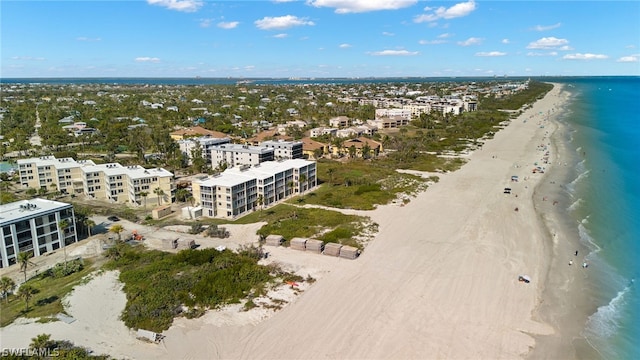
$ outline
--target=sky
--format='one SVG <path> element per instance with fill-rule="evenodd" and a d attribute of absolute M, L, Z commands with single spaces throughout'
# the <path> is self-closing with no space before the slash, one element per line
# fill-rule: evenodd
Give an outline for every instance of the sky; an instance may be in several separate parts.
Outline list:
<path fill-rule="evenodd" d="M 0 0 L 0 78 L 69 77 L 270 77 L 275 78 L 372 77 L 528 76 L 640 75 L 640 1 L 512 1 L 330 0 L 237 0 L 233 1 L 177 0 L 62 1 Z"/>

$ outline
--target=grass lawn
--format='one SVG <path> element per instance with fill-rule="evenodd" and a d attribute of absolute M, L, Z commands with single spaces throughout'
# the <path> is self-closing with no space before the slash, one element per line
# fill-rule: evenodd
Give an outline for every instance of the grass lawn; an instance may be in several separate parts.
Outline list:
<path fill-rule="evenodd" d="M 9 295 L 8 299 L 8 303 L 3 300 L 0 306 L 1 311 L 0 318 L 0 326 L 7 326 L 19 317 L 36 318 L 41 318 L 45 321 L 59 313 L 64 313 L 62 299 L 77 285 L 85 281 L 84 277 L 96 270 L 92 261 L 84 259 L 84 269 L 62 278 L 44 277 L 45 278 L 37 277 L 26 282 L 38 290 L 29 302 L 29 310 L 25 312 L 25 301 L 14 295 Z"/>

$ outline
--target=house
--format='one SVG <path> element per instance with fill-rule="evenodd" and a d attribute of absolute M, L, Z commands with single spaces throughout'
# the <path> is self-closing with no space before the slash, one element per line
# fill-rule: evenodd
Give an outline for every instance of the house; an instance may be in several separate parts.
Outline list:
<path fill-rule="evenodd" d="M 318 127 L 319 128 L 314 128 L 309 131 L 310 137 L 319 137 L 325 135 L 336 136 L 338 129 L 334 128 Z"/>
<path fill-rule="evenodd" d="M 307 159 L 313 160 L 317 160 L 325 154 L 327 154 L 329 150 L 329 146 L 327 144 L 313 140 L 309 137 L 305 137 L 300 140 L 303 144 L 303 157 Z"/>
<path fill-rule="evenodd" d="M 215 138 L 223 138 L 228 136 L 221 132 L 206 129 L 200 126 L 193 126 L 195 127 L 184 128 L 170 133 L 171 138 L 175 140 L 179 140 L 191 137 L 196 137 L 207 136 Z"/>
<path fill-rule="evenodd" d="M 365 137 L 359 137 L 343 142 L 341 147 L 334 146 L 332 149 L 332 154 L 335 156 L 349 155 L 352 147 L 355 149 L 355 157 L 363 157 L 364 149 L 368 148 L 368 157 L 377 157 L 383 149 L 381 143 Z"/>
<path fill-rule="evenodd" d="M 332 118 L 329 120 L 329 124 L 331 127 L 338 128 L 349 126 L 349 118 L 346 116 L 339 116 L 337 117 Z"/>

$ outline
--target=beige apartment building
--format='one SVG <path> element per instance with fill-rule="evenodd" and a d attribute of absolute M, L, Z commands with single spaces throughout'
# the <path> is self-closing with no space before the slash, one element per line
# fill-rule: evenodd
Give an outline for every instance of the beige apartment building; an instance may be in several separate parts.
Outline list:
<path fill-rule="evenodd" d="M 161 168 L 146 169 L 140 165 L 128 166 L 123 166 L 118 163 L 97 164 L 89 160 L 76 161 L 71 158 L 65 158 L 57 159 L 51 156 L 23 159 L 18 160 L 22 188 L 44 188 L 48 190 L 55 189 L 67 194 L 83 195 L 97 200 L 108 201 L 114 203 L 127 203 L 135 205 L 141 205 L 148 201 L 156 201 L 159 205 L 173 202 L 175 189 L 173 173 Z"/>
<path fill-rule="evenodd" d="M 272 205 L 284 199 L 307 192 L 317 186 L 316 162 L 302 159 L 290 159 L 281 161 L 269 161 L 261 163 L 252 167 L 246 166 L 231 168 L 218 175 L 192 183 L 193 196 L 202 208 L 204 216 L 210 217 L 232 219 L 242 216 L 256 209 Z"/>

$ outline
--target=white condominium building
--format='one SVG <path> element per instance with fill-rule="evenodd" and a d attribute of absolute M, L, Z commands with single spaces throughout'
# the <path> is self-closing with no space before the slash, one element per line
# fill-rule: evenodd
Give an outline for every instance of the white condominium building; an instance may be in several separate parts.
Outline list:
<path fill-rule="evenodd" d="M 210 217 L 233 219 L 246 214 L 258 208 L 271 205 L 289 197 L 304 193 L 317 186 L 316 167 L 316 162 L 300 159 L 292 159 L 280 161 L 268 161 L 253 167 L 245 166 L 227 169 L 222 174 L 210 177 L 204 180 L 192 182 L 193 196 L 202 205 L 204 215 Z"/>
<path fill-rule="evenodd" d="M 0 235 L 2 239 L 2 246 L 0 246 L 0 268 L 5 268 L 17 263 L 18 254 L 22 252 L 32 252 L 34 256 L 39 256 L 77 242 L 77 238 L 74 215 L 73 206 L 65 203 L 37 198 L 36 199 L 26 200 L 0 205 Z M 68 225 L 65 229 L 61 229 L 58 224 L 65 219 Z"/>
<path fill-rule="evenodd" d="M 267 161 L 274 161 L 274 149 L 260 146 L 256 146 L 237 144 L 224 144 L 222 145 L 216 145 L 211 147 L 211 155 L 212 161 L 211 165 L 215 169 L 221 166 L 225 166 L 229 168 L 236 166 L 247 165 L 252 166 Z"/>
<path fill-rule="evenodd" d="M 280 140 L 276 141 L 270 140 L 268 141 L 260 142 L 260 146 L 274 149 L 274 154 L 275 160 L 284 159 L 292 159 L 303 158 L 303 143 L 300 141 L 286 141 Z"/>
<path fill-rule="evenodd" d="M 105 200 L 116 203 L 127 203 L 141 205 L 147 198 L 156 200 L 159 204 L 172 202 L 175 188 L 172 173 L 162 168 L 146 169 L 140 165 L 128 166 L 123 166 L 117 163 L 97 164 L 91 161 L 76 161 L 71 158 L 56 159 L 52 156 L 18 160 L 21 183 L 24 188 L 44 188 L 48 190 L 55 188 L 63 193 L 72 194 L 82 194 L 98 200 Z"/>
<path fill-rule="evenodd" d="M 398 117 L 407 122 L 405 125 L 412 119 L 412 109 L 390 108 L 385 108 L 383 109 L 375 109 L 375 119 L 380 119 L 390 117 Z"/>
<path fill-rule="evenodd" d="M 192 162 L 192 151 L 199 145 L 201 150 L 202 156 L 206 161 L 207 165 L 212 163 L 212 155 L 211 148 L 217 145 L 227 144 L 231 142 L 230 138 L 215 138 L 207 136 L 202 137 L 177 140 L 177 142 L 181 151 L 188 159 L 190 165 Z"/>

